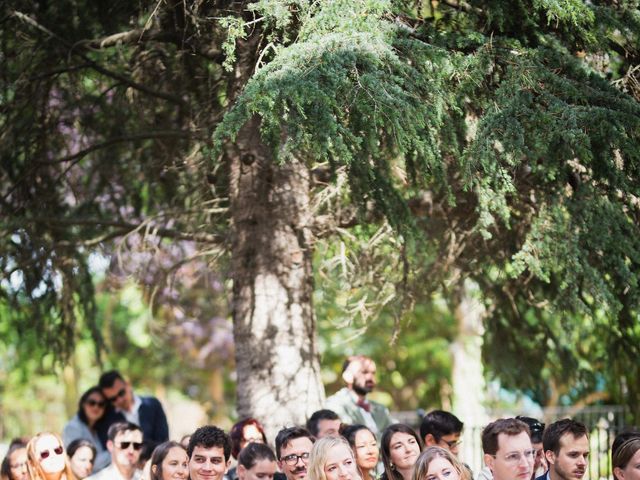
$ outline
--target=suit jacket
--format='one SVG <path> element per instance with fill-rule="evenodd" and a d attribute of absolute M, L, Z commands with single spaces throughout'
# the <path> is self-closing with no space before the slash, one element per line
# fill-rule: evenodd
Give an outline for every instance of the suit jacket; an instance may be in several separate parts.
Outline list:
<path fill-rule="evenodd" d="M 143 432 L 143 438 L 144 442 L 162 443 L 169 439 L 168 425 L 165 413 L 160 402 L 155 397 L 149 396 L 146 397 L 142 396 L 139 411 L 140 427 Z M 103 427 L 98 432 L 101 441 L 106 447 L 108 429 L 113 423 L 127 421 L 122 413 L 112 408 L 105 415 L 106 420 Z"/>
<path fill-rule="evenodd" d="M 337 392 L 326 400 L 325 407 L 335 412 L 343 422 L 351 424 L 357 424 L 368 425 L 363 414 L 363 409 L 357 405 L 350 390 L 346 388 L 343 388 Z M 383 430 L 394 422 L 390 417 L 388 409 L 381 404 L 373 401 L 368 401 L 370 405 L 370 413 L 377 427 L 378 431 L 374 432 L 378 438 Z"/>
<path fill-rule="evenodd" d="M 549 471 L 545 472 L 545 473 L 535 478 L 537 479 L 534 480 L 550 480 Z"/>

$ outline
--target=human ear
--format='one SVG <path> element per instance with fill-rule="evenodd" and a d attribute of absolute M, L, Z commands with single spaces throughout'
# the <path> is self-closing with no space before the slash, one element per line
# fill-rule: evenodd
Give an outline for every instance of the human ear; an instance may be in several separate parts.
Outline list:
<path fill-rule="evenodd" d="M 484 454 L 484 462 L 487 467 L 493 472 L 493 466 L 494 468 L 493 461 L 494 463 L 494 458 L 492 455 L 488 454 Z"/>
<path fill-rule="evenodd" d="M 237 470 L 238 479 L 240 480 L 244 480 L 245 475 L 246 473 L 246 469 L 243 465 L 239 464 L 238 464 L 237 468 L 236 472 Z"/>
<path fill-rule="evenodd" d="M 433 435 L 429 433 L 425 436 L 424 441 L 426 446 L 434 446 L 438 443 Z"/>
<path fill-rule="evenodd" d="M 618 479 L 619 480 L 624 480 L 624 471 L 619 467 L 615 467 L 613 470 L 614 477 Z"/>

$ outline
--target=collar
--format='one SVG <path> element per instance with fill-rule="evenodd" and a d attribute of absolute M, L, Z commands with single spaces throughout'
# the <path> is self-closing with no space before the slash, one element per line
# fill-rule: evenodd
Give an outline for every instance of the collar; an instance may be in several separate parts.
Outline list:
<path fill-rule="evenodd" d="M 133 394 L 133 404 L 130 410 L 128 411 L 127 411 L 117 408 L 116 411 L 122 413 L 132 413 L 137 412 L 142 404 L 141 398 L 134 393 Z"/>

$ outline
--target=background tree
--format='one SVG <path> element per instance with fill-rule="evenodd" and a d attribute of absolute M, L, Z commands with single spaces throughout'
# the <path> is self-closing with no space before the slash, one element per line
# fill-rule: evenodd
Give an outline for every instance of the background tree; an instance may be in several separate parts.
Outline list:
<path fill-rule="evenodd" d="M 489 338 L 508 338 L 511 342 L 486 344 L 486 356 L 499 376 L 504 372 L 498 353 L 517 351 L 525 336 L 517 334 L 534 310 L 541 333 L 558 335 L 557 328 L 583 329 L 570 318 L 603 319 L 608 365 L 620 370 L 633 359 L 638 310 L 638 143 L 640 109 L 629 88 L 637 63 L 638 2 L 519 1 L 424 2 L 263 0 L 255 2 L 112 2 L 107 5 L 79 2 L 7 2 L 2 26 L 3 83 L 2 90 L 2 293 L 12 331 L 32 331 L 19 341 L 20 354 L 27 354 L 34 341 L 45 341 L 55 353 L 68 354 L 79 326 L 85 322 L 100 346 L 89 258 L 97 248 L 113 249 L 111 241 L 142 232 L 156 250 L 178 241 L 195 241 L 199 258 L 232 282 L 231 312 L 233 317 L 240 414 L 261 416 L 272 430 L 283 423 L 301 420 L 322 402 L 313 298 L 313 252 L 319 243 L 348 233 L 366 246 L 390 225 L 383 262 L 371 265 L 379 304 L 400 314 L 440 288 L 446 294 L 459 288 L 465 276 L 477 280 L 489 305 Z M 608 76 L 620 81 L 617 89 L 595 64 L 595 58 L 609 58 Z M 637 387 L 632 373 L 616 398 Z M 580 358 L 580 351 L 560 355 L 566 366 Z M 560 345 L 552 339 L 546 358 Z M 589 377 L 587 370 L 578 370 L 576 379 Z"/>

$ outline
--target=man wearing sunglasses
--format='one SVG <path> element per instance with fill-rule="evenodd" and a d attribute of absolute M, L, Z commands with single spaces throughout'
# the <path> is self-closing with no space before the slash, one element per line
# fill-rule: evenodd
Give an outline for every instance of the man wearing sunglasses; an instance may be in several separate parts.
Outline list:
<path fill-rule="evenodd" d="M 534 418 L 523 416 L 517 416 L 516 419 L 521 420 L 529 426 L 531 436 L 531 440 L 533 448 L 536 451 L 532 476 L 532 480 L 547 471 L 547 465 L 544 453 L 542 438 L 545 427 L 545 424 Z"/>
<path fill-rule="evenodd" d="M 129 382 L 115 369 L 102 374 L 99 381 L 99 387 L 110 405 L 105 417 L 104 426 L 98 433 L 102 442 L 106 444 L 106 430 L 113 423 L 126 421 L 138 425 L 144 434 L 145 441 L 152 442 L 159 444 L 169 439 L 168 425 L 165 413 L 161 404 L 154 396 L 139 396 L 135 394 Z"/>
<path fill-rule="evenodd" d="M 130 422 L 119 422 L 113 424 L 109 427 L 108 434 L 107 448 L 111 455 L 111 465 L 91 476 L 88 480 L 139 480 L 141 477 L 141 472 L 138 468 L 138 464 L 143 444 L 143 432 L 137 425 Z"/>

